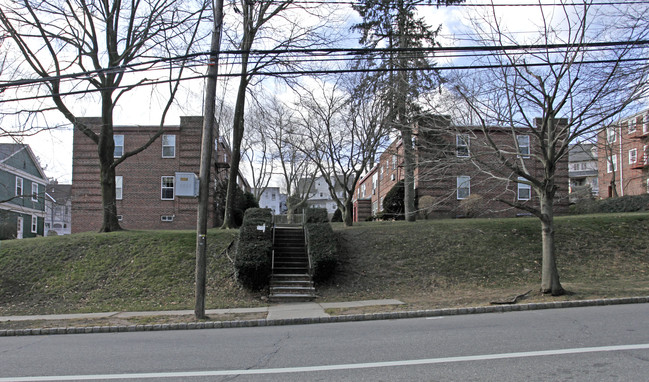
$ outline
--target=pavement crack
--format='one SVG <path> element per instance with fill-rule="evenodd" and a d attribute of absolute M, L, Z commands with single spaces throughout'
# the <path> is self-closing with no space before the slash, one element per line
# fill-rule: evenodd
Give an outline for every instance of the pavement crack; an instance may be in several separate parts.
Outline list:
<path fill-rule="evenodd" d="M 252 365 L 246 368 L 246 370 L 250 370 L 267 367 L 269 362 L 282 348 L 282 344 L 286 341 L 291 339 L 291 334 L 288 330 L 285 335 L 276 340 L 272 345 L 271 351 L 263 355 Z M 234 375 L 221 380 L 222 381 L 232 381 L 240 377 L 239 375 Z"/>

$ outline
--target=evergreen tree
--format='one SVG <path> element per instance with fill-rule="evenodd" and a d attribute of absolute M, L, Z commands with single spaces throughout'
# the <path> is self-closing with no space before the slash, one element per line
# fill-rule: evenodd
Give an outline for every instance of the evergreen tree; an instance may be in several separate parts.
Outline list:
<path fill-rule="evenodd" d="M 362 22 L 353 27 L 361 33 L 360 43 L 371 49 L 377 49 L 370 58 L 377 69 L 383 69 L 368 77 L 364 87 L 371 86 L 375 88 L 375 94 L 382 98 L 388 113 L 388 122 L 400 133 L 404 150 L 404 196 L 405 216 L 408 221 L 415 221 L 414 165 L 413 128 L 415 118 L 420 112 L 416 101 L 422 92 L 429 91 L 441 83 L 441 79 L 435 70 L 430 58 L 432 52 L 421 49 L 438 45 L 436 38 L 440 28 L 433 29 L 420 17 L 416 16 L 416 6 L 423 3 L 445 5 L 463 2 L 465 0 L 430 0 L 426 1 L 406 0 L 391 1 L 387 0 L 363 0 L 353 7 L 362 18 Z"/>

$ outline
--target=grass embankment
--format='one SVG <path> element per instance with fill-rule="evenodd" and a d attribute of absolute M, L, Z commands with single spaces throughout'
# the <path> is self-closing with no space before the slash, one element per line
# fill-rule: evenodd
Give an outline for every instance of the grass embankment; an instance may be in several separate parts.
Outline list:
<path fill-rule="evenodd" d="M 541 235 L 540 222 L 536 218 L 420 221 L 414 224 L 405 222 L 375 222 L 359 223 L 352 227 L 335 226 L 342 248 L 342 270 L 332 282 L 317 290 L 324 300 L 382 298 L 398 298 L 414 309 L 488 304 L 492 301 L 508 299 L 531 290 L 530 301 L 632 296 L 649 294 L 649 214 L 643 213 L 561 216 L 556 219 L 557 262 L 562 284 L 569 293 L 565 297 L 556 298 L 540 295 L 541 255 Z"/>
<path fill-rule="evenodd" d="M 417 309 L 487 304 L 532 290 L 529 300 L 536 301 L 555 298 L 540 295 L 541 251 L 540 223 L 535 218 L 519 219 L 481 219 L 359 223 L 352 227 L 333 225 L 340 239 L 340 268 L 333 280 L 318 287 L 319 301 L 340 301 L 360 299 L 397 298 L 408 304 L 397 309 Z M 0 242 L 0 315 L 110 311 L 126 311 L 193 309 L 194 299 L 195 234 L 191 232 L 128 231 L 108 234 L 89 233 L 69 236 L 7 241 Z M 577 299 L 649 295 L 649 213 L 564 216 L 557 219 L 557 258 L 562 284 L 572 294 L 558 299 Z M 233 267 L 224 250 L 236 235 L 236 231 L 212 230 L 209 234 L 207 309 L 264 305 L 262 294 L 244 291 L 234 280 Z"/>
<path fill-rule="evenodd" d="M 65 236 L 6 241 L 0 242 L 0 315 L 119 311 L 194 309 L 195 233 L 190 231 L 126 231 L 105 234 L 88 233 Z M 207 307 L 212 308 L 250 306 L 259 303 L 258 297 L 245 291 L 234 282 L 233 267 L 224 251 L 236 236 L 237 231 L 211 230 L 208 235 L 208 256 Z"/>

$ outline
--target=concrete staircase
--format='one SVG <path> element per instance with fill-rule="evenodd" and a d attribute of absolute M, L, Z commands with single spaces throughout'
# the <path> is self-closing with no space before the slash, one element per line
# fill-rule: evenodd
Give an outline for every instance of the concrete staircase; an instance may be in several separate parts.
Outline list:
<path fill-rule="evenodd" d="M 279 226 L 275 228 L 273 248 L 274 252 L 274 264 L 270 284 L 270 293 L 269 298 L 271 302 L 298 302 L 313 301 L 316 297 L 315 290 L 312 279 L 309 273 L 309 267 L 304 238 L 304 231 L 302 227 Z"/>

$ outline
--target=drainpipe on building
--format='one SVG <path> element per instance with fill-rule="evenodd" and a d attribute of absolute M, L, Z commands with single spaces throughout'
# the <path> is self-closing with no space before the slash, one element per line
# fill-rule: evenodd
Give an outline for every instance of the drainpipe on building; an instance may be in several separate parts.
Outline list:
<path fill-rule="evenodd" d="M 619 137 L 620 137 L 619 142 L 619 147 L 620 157 L 619 161 L 620 189 L 620 196 L 624 196 L 624 191 L 623 170 L 623 166 L 624 162 L 623 158 L 622 141 L 622 130 L 620 126 Z"/>

